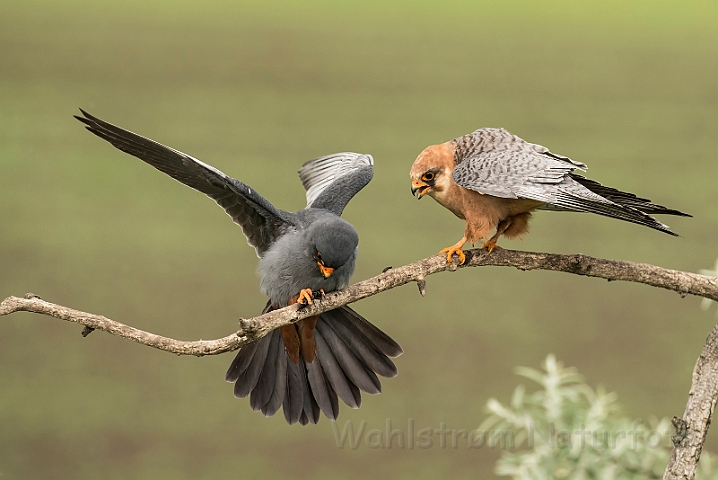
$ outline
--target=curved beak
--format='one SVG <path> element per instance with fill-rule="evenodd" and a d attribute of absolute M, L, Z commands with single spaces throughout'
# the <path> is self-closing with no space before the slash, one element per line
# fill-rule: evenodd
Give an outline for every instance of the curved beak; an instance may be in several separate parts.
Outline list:
<path fill-rule="evenodd" d="M 420 180 L 412 180 L 412 186 L 411 191 L 413 196 L 414 194 L 419 200 L 430 190 L 431 186 L 424 182 Z"/>
<path fill-rule="evenodd" d="M 317 263 L 322 274 L 324 278 L 326 278 L 330 277 L 334 270 L 334 269 L 330 267 L 326 267 L 323 263 L 317 262 Z"/>

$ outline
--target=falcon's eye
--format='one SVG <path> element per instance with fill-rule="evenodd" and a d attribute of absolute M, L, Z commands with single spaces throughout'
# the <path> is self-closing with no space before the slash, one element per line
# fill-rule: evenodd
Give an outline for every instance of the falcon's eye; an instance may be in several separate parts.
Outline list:
<path fill-rule="evenodd" d="M 432 181 L 435 177 L 435 174 L 432 172 L 427 172 L 422 176 L 422 180 L 426 182 Z"/>

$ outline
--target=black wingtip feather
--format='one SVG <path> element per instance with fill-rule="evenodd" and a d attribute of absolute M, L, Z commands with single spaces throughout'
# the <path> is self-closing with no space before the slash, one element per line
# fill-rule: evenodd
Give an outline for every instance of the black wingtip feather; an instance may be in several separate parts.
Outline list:
<path fill-rule="evenodd" d="M 686 217 L 692 217 L 692 215 L 654 203 L 651 200 L 639 197 L 636 195 L 628 192 L 624 192 L 614 188 L 606 186 L 594 180 L 589 179 L 580 174 L 570 173 L 570 177 L 594 193 L 606 199 L 625 207 L 632 208 L 649 215 L 655 214 L 679 216 Z"/>
<path fill-rule="evenodd" d="M 255 191 L 243 183 L 226 175 L 215 168 L 177 150 L 95 117 L 80 108 L 83 116 L 73 116 L 82 123 L 89 132 L 109 143 L 116 148 L 141 160 L 179 182 L 208 196 L 223 208 L 242 229 L 250 245 L 254 247 L 260 257 L 290 225 L 294 225 L 294 216 L 275 207 Z"/>
<path fill-rule="evenodd" d="M 633 223 L 645 226 L 676 237 L 679 235 L 671 231 L 668 226 L 660 222 L 648 214 L 630 205 L 621 205 L 610 200 L 607 202 L 600 202 L 578 197 L 569 192 L 564 192 L 556 196 L 555 205 L 575 211 L 592 213 Z"/>
<path fill-rule="evenodd" d="M 79 108 L 79 109 L 83 116 L 73 115 L 76 119 L 88 125 L 90 125 L 94 123 L 98 123 L 102 124 L 107 122 L 104 122 L 98 118 L 90 114 L 86 111 L 81 108 Z"/>

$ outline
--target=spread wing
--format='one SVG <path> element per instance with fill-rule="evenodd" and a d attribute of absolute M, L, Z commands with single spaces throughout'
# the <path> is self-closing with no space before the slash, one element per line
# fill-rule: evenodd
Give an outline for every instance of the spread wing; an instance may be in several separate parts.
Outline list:
<path fill-rule="evenodd" d="M 343 210 L 352 197 L 368 184 L 373 175 L 373 159 L 371 155 L 348 152 L 344 152 L 318 158 L 305 163 L 298 172 L 303 185 L 306 191 L 307 203 L 307 208 L 321 208 L 329 210 L 338 215 L 342 214 Z"/>
<path fill-rule="evenodd" d="M 668 213 L 655 211 L 655 207 L 663 208 L 631 194 L 609 195 L 607 199 L 599 193 L 619 192 L 574 174 L 575 170 L 587 170 L 585 164 L 552 153 L 545 147 L 527 142 L 503 129 L 483 128 L 457 140 L 458 165 L 454 169 L 452 177 L 459 186 L 492 196 L 512 199 L 521 198 L 539 201 L 548 204 L 543 208 L 594 213 L 648 226 L 672 234 L 665 225 L 651 217 L 648 213 Z M 632 198 L 633 203 L 620 201 L 624 198 Z"/>
<path fill-rule="evenodd" d="M 247 185 L 226 175 L 213 167 L 179 151 L 101 120 L 81 110 L 83 116 L 74 117 L 86 125 L 87 130 L 110 143 L 117 148 L 142 160 L 178 181 L 207 195 L 221 206 L 234 222 L 241 227 L 249 243 L 260 257 L 285 231 L 293 226 L 292 214 L 278 209 Z"/>

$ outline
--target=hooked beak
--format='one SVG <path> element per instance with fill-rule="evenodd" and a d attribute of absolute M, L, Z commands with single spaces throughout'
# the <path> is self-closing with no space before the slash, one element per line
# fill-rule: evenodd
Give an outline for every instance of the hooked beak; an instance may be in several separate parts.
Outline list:
<path fill-rule="evenodd" d="M 334 270 L 333 268 L 325 266 L 322 262 L 318 262 L 317 263 L 322 274 L 324 278 L 329 278 L 333 272 Z"/>
<path fill-rule="evenodd" d="M 418 180 L 414 180 L 412 182 L 412 186 L 411 190 L 413 196 L 414 194 L 419 200 L 430 190 L 431 186 L 422 181 Z"/>

